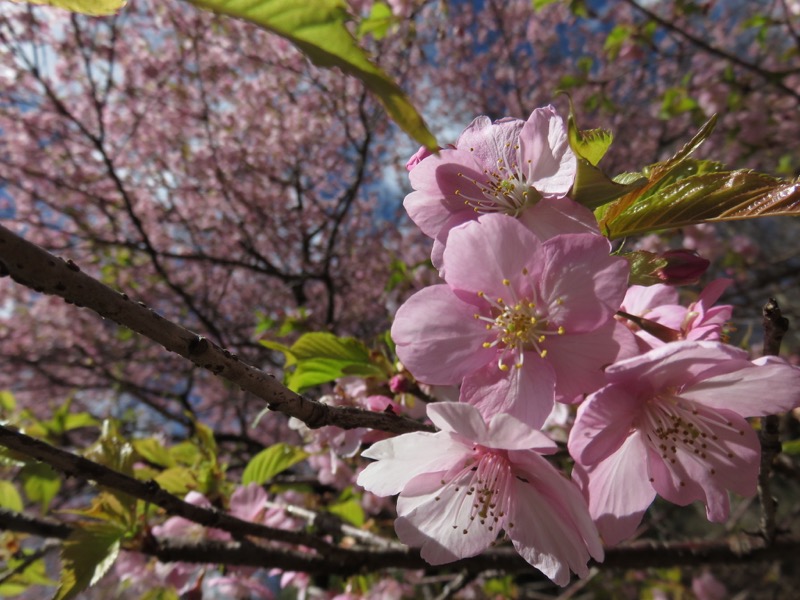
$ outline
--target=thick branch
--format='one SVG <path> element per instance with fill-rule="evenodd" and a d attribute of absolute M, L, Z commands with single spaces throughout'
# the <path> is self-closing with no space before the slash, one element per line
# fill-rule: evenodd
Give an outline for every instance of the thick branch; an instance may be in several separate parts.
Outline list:
<path fill-rule="evenodd" d="M 79 456 L 56 448 L 46 443 L 0 425 L 0 445 L 21 453 L 46 463 L 64 474 L 86 481 L 92 481 L 102 486 L 123 492 L 129 495 L 165 509 L 169 515 L 180 516 L 204 526 L 226 531 L 237 537 L 250 536 L 296 544 L 301 544 L 323 550 L 334 550 L 331 546 L 315 537 L 300 533 L 269 527 L 259 524 L 245 521 L 213 509 L 209 509 L 190 504 L 168 493 L 154 481 L 144 482 Z"/>
<path fill-rule="evenodd" d="M 762 512 L 760 523 L 761 533 L 768 542 L 773 542 L 776 534 L 776 502 L 770 491 L 770 481 L 772 474 L 772 467 L 775 457 L 782 451 L 779 436 L 779 417 L 774 414 L 761 418 L 761 428 L 759 432 L 759 438 L 762 450 L 758 484 L 758 491 Z M 788 330 L 789 322 L 781 313 L 780 307 L 774 298 L 770 298 L 762 312 L 763 316 L 764 338 L 763 351 L 764 355 L 775 356 L 779 355 L 782 339 Z M 769 394 L 769 390 L 764 390 L 765 394 Z"/>
<path fill-rule="evenodd" d="M 47 538 L 53 538 L 64 539 L 68 537 L 72 530 L 70 525 L 53 520 L 40 517 L 34 517 L 0 508 L 0 530 L 20 532 Z"/>
<path fill-rule="evenodd" d="M 389 549 L 339 549 L 331 556 L 322 556 L 275 547 L 267 547 L 247 540 L 227 542 L 207 539 L 199 542 L 180 540 L 145 538 L 144 543 L 132 542 L 125 548 L 154 556 L 162 562 L 185 562 L 266 568 L 322 574 L 348 575 L 353 573 L 375 571 L 391 568 L 408 569 L 425 569 L 428 573 L 443 572 L 461 572 L 469 574 L 500 569 L 506 572 L 524 572 L 533 575 L 540 574 L 508 546 L 494 548 L 478 556 L 438 566 L 429 565 L 420 558 L 416 549 L 398 547 Z M 723 540 L 672 542 L 664 543 L 642 540 L 606 550 L 603 568 L 626 569 L 659 568 L 674 566 L 696 566 L 704 564 L 739 564 L 782 559 L 800 553 L 800 538 L 792 537 L 779 540 L 770 545 L 763 539 L 745 535 L 738 535 Z M 71 527 L 64 525 L 60 533 L 52 536 L 64 539 L 68 536 Z"/>
<path fill-rule="evenodd" d="M 176 353 L 266 401 L 269 408 L 297 418 L 312 428 L 333 425 L 346 429 L 363 427 L 398 433 L 433 429 L 414 420 L 391 414 L 373 412 L 350 407 L 333 407 L 307 399 L 289 390 L 272 376 L 239 360 L 237 356 L 193 332 L 163 317 L 142 303 L 130 300 L 127 295 L 114 290 L 81 271 L 72 260 L 66 261 L 27 241 L 0 225 L 0 274 L 9 275 L 17 282 L 39 292 L 62 297 L 69 303 L 89 308 L 103 317 L 125 326 L 162 345 L 166 350 Z"/>

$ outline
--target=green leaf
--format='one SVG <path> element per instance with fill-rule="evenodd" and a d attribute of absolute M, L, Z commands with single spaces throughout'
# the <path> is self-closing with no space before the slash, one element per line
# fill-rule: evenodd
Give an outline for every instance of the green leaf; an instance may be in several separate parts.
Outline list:
<path fill-rule="evenodd" d="M 185 441 L 170 447 L 169 452 L 170 456 L 178 463 L 189 466 L 194 466 L 201 460 L 202 454 L 196 444 L 190 441 Z"/>
<path fill-rule="evenodd" d="M 161 487 L 171 494 L 181 497 L 185 496 L 189 491 L 198 488 L 198 482 L 193 472 L 193 470 L 185 467 L 173 467 L 165 470 L 161 473 L 157 475 L 154 479 Z"/>
<path fill-rule="evenodd" d="M 40 503 L 43 514 L 48 511 L 50 503 L 60 489 L 61 485 L 61 480 L 59 474 L 46 463 L 29 463 L 20 472 L 20 476 L 22 480 L 25 493 L 29 500 Z"/>
<path fill-rule="evenodd" d="M 4 508 L 16 512 L 22 512 L 24 507 L 22 499 L 15 485 L 9 481 L 0 480 L 0 508 Z"/>
<path fill-rule="evenodd" d="M 665 91 L 659 113 L 659 118 L 666 120 L 698 108 L 698 103 L 688 95 L 688 91 L 684 88 L 676 87 Z"/>
<path fill-rule="evenodd" d="M 800 438 L 795 440 L 787 441 L 782 443 L 782 452 L 788 455 L 800 455 Z"/>
<path fill-rule="evenodd" d="M 627 183 L 620 183 L 612 180 L 600 169 L 592 165 L 586 160 L 578 157 L 576 175 L 571 196 L 574 200 L 592 210 L 607 204 L 640 188 L 646 183 L 647 179 L 641 176 Z"/>
<path fill-rule="evenodd" d="M 798 180 L 790 181 L 781 180 L 762 174 L 745 170 L 728 172 L 709 173 L 685 178 L 637 201 L 610 218 L 606 217 L 601 224 L 601 228 L 609 237 L 613 238 L 706 222 L 720 222 L 747 219 L 766 216 L 800 216 L 800 184 Z"/>
<path fill-rule="evenodd" d="M 707 139 L 714 127 L 716 122 L 715 114 L 684 147 L 668 160 L 646 167 L 635 186 L 634 190 L 626 194 L 610 205 L 601 207 L 596 213 L 601 230 L 608 235 L 612 235 L 606 225 L 627 210 L 635 203 L 640 202 L 653 195 L 666 185 L 687 177 L 703 172 L 709 172 L 719 168 L 719 164 L 708 161 L 689 161 L 690 155 Z M 636 182 L 637 178 L 632 174 L 625 174 L 616 179 L 621 182 Z"/>
<path fill-rule="evenodd" d="M 604 49 L 611 60 L 616 59 L 623 46 L 633 35 L 633 28 L 629 25 L 625 24 L 621 24 L 615 26 L 608 34 L 604 43 Z"/>
<path fill-rule="evenodd" d="M 163 467 L 175 467 L 176 461 L 166 448 L 155 438 L 146 438 L 132 441 L 133 447 L 139 456 L 151 463 Z"/>
<path fill-rule="evenodd" d="M 114 564 L 119 553 L 121 540 L 125 532 L 121 527 L 108 523 L 83 523 L 80 527 L 76 527 L 62 546 L 61 557 L 62 561 L 60 586 L 53 600 L 68 600 L 76 597 L 84 590 L 98 582 Z"/>
<path fill-rule="evenodd" d="M 0 598 L 9 598 L 26 592 L 31 585 L 55 586 L 59 583 L 47 577 L 45 559 L 38 559 L 28 563 L 33 551 L 23 550 L 19 555 L 5 559 L 4 571 L 0 588 Z"/>
<path fill-rule="evenodd" d="M 245 468 L 242 477 L 242 484 L 256 483 L 262 485 L 280 473 L 308 457 L 307 453 L 301 449 L 282 443 L 278 443 L 260 452 L 252 458 Z"/>
<path fill-rule="evenodd" d="M 10 391 L 6 390 L 0 390 L 0 409 L 8 413 L 13 412 L 16 408 L 16 401 L 14 395 Z"/>
<path fill-rule="evenodd" d="M 149 590 L 142 595 L 138 600 L 180 600 L 180 598 L 175 590 L 170 588 L 157 588 Z"/>
<path fill-rule="evenodd" d="M 250 21 L 288 40 L 298 48 L 315 64 L 321 67 L 339 67 L 344 73 L 357 77 L 380 101 L 392 119 L 415 140 L 433 150 L 438 146 L 436 140 L 427 128 L 422 118 L 400 87 L 372 62 L 358 45 L 345 24 L 349 18 L 346 1 L 339 0 L 186 0 L 192 4 L 201 8 Z"/>
<path fill-rule="evenodd" d="M 70 414 L 66 415 L 64 421 L 64 431 L 70 431 L 78 428 L 87 427 L 93 427 L 98 425 L 99 421 L 90 414 L 86 412 L 79 412 L 81 413 Z"/>
<path fill-rule="evenodd" d="M 357 30 L 358 37 L 362 38 L 367 35 L 371 34 L 376 40 L 380 40 L 385 36 L 392 24 L 397 21 L 393 14 L 390 7 L 384 2 L 377 1 L 372 6 L 369 16 L 362 20 L 359 24 Z"/>
<path fill-rule="evenodd" d="M 116 13 L 125 5 L 127 0 L 28 0 L 31 4 L 46 5 L 53 6 L 75 12 L 95 16 L 110 15 Z"/>
<path fill-rule="evenodd" d="M 570 107 L 567 126 L 570 146 L 577 156 L 584 159 L 589 162 L 592 166 L 596 166 L 605 154 L 613 141 L 613 135 L 609 130 L 603 129 L 579 130 L 577 123 L 571 98 L 569 99 Z"/>
<path fill-rule="evenodd" d="M 122 492 L 109 490 L 102 492 L 92 499 L 91 506 L 85 509 L 70 511 L 77 514 L 110 523 L 122 529 L 126 529 L 133 526 L 135 522 L 136 499 Z"/>
<path fill-rule="evenodd" d="M 630 267 L 629 285 L 637 285 L 648 286 L 664 282 L 655 274 L 658 270 L 667 266 L 668 261 L 657 254 L 645 251 L 635 251 L 619 255 L 629 261 Z"/>
<path fill-rule="evenodd" d="M 555 3 L 560 0 L 532 0 L 532 7 L 534 11 L 538 11 L 547 6 Z"/>
<path fill-rule="evenodd" d="M 293 371 L 287 372 L 286 381 L 287 387 L 299 393 L 311 387 L 335 380 L 346 375 L 355 375 L 365 377 L 385 377 L 386 373 L 383 368 L 373 362 L 369 349 L 360 341 L 354 338 L 341 338 L 325 332 L 315 332 L 302 335 L 290 348 L 274 342 L 262 341 L 265 346 L 282 351 L 286 357 L 285 367 L 296 366 Z"/>
<path fill-rule="evenodd" d="M 609 148 L 613 140 L 613 136 L 610 131 L 603 129 L 579 130 L 571 97 L 569 101 L 570 107 L 567 126 L 568 137 L 571 148 L 577 157 L 577 172 L 571 196 L 574 200 L 591 209 L 595 209 L 631 192 L 644 184 L 647 180 L 642 177 L 623 183 L 611 180 L 597 165 Z"/>
<path fill-rule="evenodd" d="M 366 520 L 364 511 L 361 502 L 361 495 L 353 492 L 352 488 L 347 488 L 336 502 L 330 505 L 326 509 L 327 511 L 338 516 L 349 523 L 357 527 L 361 527 Z"/>

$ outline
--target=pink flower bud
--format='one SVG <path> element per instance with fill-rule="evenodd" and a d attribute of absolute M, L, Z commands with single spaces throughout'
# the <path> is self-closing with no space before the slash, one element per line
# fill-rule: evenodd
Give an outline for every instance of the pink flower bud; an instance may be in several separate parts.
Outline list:
<path fill-rule="evenodd" d="M 406 169 L 410 171 L 420 162 L 434 153 L 425 146 L 421 146 L 413 156 L 407 161 L 406 165 Z"/>
<path fill-rule="evenodd" d="M 408 381 L 406 377 L 402 375 L 394 375 L 389 381 L 389 388 L 391 392 L 396 394 L 401 393 L 407 392 L 409 388 Z"/>
<path fill-rule="evenodd" d="M 661 257 L 667 261 L 667 265 L 658 270 L 657 275 L 660 280 L 669 285 L 686 285 L 696 283 L 705 272 L 710 265 L 710 261 L 703 258 L 694 251 L 683 249 L 665 251 Z"/>

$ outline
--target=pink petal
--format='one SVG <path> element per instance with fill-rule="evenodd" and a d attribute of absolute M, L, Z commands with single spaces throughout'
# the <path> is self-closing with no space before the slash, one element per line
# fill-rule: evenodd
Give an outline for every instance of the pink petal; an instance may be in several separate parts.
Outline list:
<path fill-rule="evenodd" d="M 446 280 L 451 287 L 473 293 L 483 292 L 490 296 L 508 296 L 509 291 L 502 281 L 519 282 L 523 277 L 523 272 L 526 268 L 531 279 L 538 277 L 541 268 L 536 260 L 539 252 L 540 243 L 533 234 L 512 217 L 500 214 L 481 216 L 477 222 L 470 222 L 451 230 L 444 254 L 444 263 L 446 270 Z"/>
<path fill-rule="evenodd" d="M 501 414 L 495 416 L 491 421 L 484 445 L 491 448 L 513 450 L 531 450 L 545 454 L 555 453 L 558 449 L 558 445 L 543 433 L 537 430 L 508 414 Z"/>
<path fill-rule="evenodd" d="M 398 501 L 398 514 L 403 514 L 395 520 L 395 529 L 401 542 L 410 546 L 421 547 L 421 557 L 432 565 L 442 564 L 478 554 L 487 548 L 497 537 L 499 531 L 489 519 L 482 525 L 479 519 L 469 519 L 474 514 L 473 499 L 466 494 L 474 481 L 472 471 L 467 469 L 454 479 L 442 485 L 441 474 L 423 474 L 412 480 L 413 492 L 405 491 Z M 404 502 L 412 502 L 415 508 L 409 512 Z"/>
<path fill-rule="evenodd" d="M 712 410 L 699 407 L 697 418 L 702 417 L 705 424 L 714 424 L 711 430 L 717 439 L 707 438 L 701 449 L 691 453 L 680 446 L 677 452 L 668 454 L 665 459 L 655 448 L 650 448 L 648 453 L 654 486 L 659 495 L 676 504 L 685 505 L 698 500 L 706 503 L 708 519 L 718 522 L 727 521 L 729 510 L 728 489 L 745 496 L 755 495 L 759 467 L 760 447 L 756 434 L 746 420 L 730 411 L 722 410 Z"/>
<path fill-rule="evenodd" d="M 638 431 L 627 438 L 617 451 L 604 460 L 591 466 L 586 466 L 576 463 L 573 472 L 573 477 L 578 483 L 589 502 L 589 511 L 597 526 L 606 545 L 613 546 L 633 536 L 641 521 L 645 512 L 655 498 L 656 492 L 649 480 L 647 461 L 647 450 Z"/>
<path fill-rule="evenodd" d="M 523 166 L 527 165 L 526 179 L 545 197 L 561 197 L 567 194 L 574 181 L 577 168 L 577 160 L 569 145 L 567 134 L 563 121 L 552 106 L 534 110 L 520 132 L 519 141 L 522 151 Z"/>
<path fill-rule="evenodd" d="M 577 487 L 541 457 L 531 452 L 511 452 L 509 456 L 516 468 L 515 490 L 512 494 L 513 499 L 507 532 L 519 554 L 560 586 L 569 583 L 570 569 L 583 578 L 588 574 L 587 563 L 591 556 L 600 562 L 603 558 L 603 549 L 596 529 L 589 515 L 585 501 Z"/>
<path fill-rule="evenodd" d="M 618 451 L 628 438 L 634 421 L 642 410 L 642 401 L 619 385 L 609 385 L 592 395 L 579 406 L 577 416 L 569 437 L 568 444 L 569 452 L 576 462 L 585 465 L 596 465 Z"/>
<path fill-rule="evenodd" d="M 453 212 L 473 212 L 464 203 L 457 193 L 463 192 L 476 197 L 483 194 L 470 180 L 480 180 L 484 178 L 481 168 L 476 165 L 470 153 L 457 150 L 444 149 L 437 154 L 424 158 L 408 175 L 414 191 L 405 198 L 404 205 L 411 219 L 428 237 L 434 237 Z"/>
<path fill-rule="evenodd" d="M 600 234 L 594 213 L 585 207 L 568 198 L 563 198 L 545 198 L 523 211 L 518 218 L 521 222 L 541 240 L 544 241 L 561 234 L 572 233 L 585 233 Z"/>
<path fill-rule="evenodd" d="M 519 136 L 524 124 L 522 120 L 514 118 L 504 118 L 492 123 L 488 117 L 484 116 L 476 117 L 458 138 L 456 146 L 461 151 L 470 153 L 475 163 L 483 168 L 495 171 L 502 164 L 509 166 L 518 162 L 518 154 Z M 479 177 L 478 180 L 483 181 L 486 177 Z"/>
<path fill-rule="evenodd" d="M 552 336 L 542 345 L 549 351 L 545 360 L 551 365 L 556 375 L 556 401 L 570 403 L 582 401 L 585 395 L 594 392 L 606 383 L 604 369 L 615 361 L 622 349 L 618 340 L 622 339 L 624 343 L 629 342 L 631 347 L 635 347 L 632 334 L 614 320 L 610 320 L 607 324 L 593 331 L 581 334 Z"/>
<path fill-rule="evenodd" d="M 543 276 L 539 283 L 540 297 L 547 305 L 547 313 L 551 322 L 564 327 L 568 333 L 581 333 L 592 330 L 608 321 L 618 309 L 625 295 L 629 268 L 626 259 L 609 256 L 610 244 L 604 236 L 584 234 L 566 234 L 549 239 L 543 244 L 544 258 Z"/>
<path fill-rule="evenodd" d="M 483 366 L 494 358 L 495 350 L 482 348 L 482 344 L 487 338 L 487 333 L 482 323 L 474 318 L 476 307 L 458 299 L 447 285 L 433 285 L 418 292 L 398 309 L 391 331 L 392 337 L 397 345 L 397 353 L 404 366 L 421 381 L 435 385 L 447 385 L 459 383 L 463 377 Z"/>
<path fill-rule="evenodd" d="M 438 402 L 427 405 L 427 414 L 434 425 L 445 432 L 456 433 L 462 436 L 467 440 L 474 441 L 485 439 L 488 430 L 484 419 L 474 406 L 457 402 Z"/>
<path fill-rule="evenodd" d="M 411 479 L 423 473 L 445 471 L 466 457 L 470 449 L 459 443 L 450 436 L 423 432 L 415 432 L 377 442 L 362 453 L 363 457 L 370 458 L 379 461 L 370 464 L 359 474 L 357 484 L 378 496 L 388 496 L 400 493 Z"/>
<path fill-rule="evenodd" d="M 651 309 L 664 305 L 677 305 L 679 300 L 678 292 L 675 288 L 662 284 L 648 286 L 632 285 L 626 293 L 621 309 L 630 314 L 637 316 L 646 316 Z"/>
<path fill-rule="evenodd" d="M 229 504 L 230 511 L 233 515 L 248 521 L 253 521 L 262 516 L 265 509 L 265 504 L 268 498 L 266 492 L 262 486 L 255 483 L 251 483 L 247 485 L 236 489 L 231 496 Z"/>
<path fill-rule="evenodd" d="M 487 421 L 499 413 L 508 413 L 533 428 L 540 428 L 553 408 L 555 379 L 552 368 L 542 359 L 534 353 L 528 353 L 522 368 L 510 367 L 508 371 L 501 371 L 495 361 L 465 378 L 462 384 L 460 401 L 475 405 Z"/>
<path fill-rule="evenodd" d="M 706 406 L 721 409 L 728 409 L 745 417 L 758 416 L 781 413 L 792 409 L 800 404 L 800 369 L 787 363 L 781 359 L 772 358 L 760 359 L 752 363 L 748 363 L 732 372 L 718 375 L 697 382 L 681 390 L 680 396 Z M 731 366 L 739 366 L 739 362 Z"/>
<path fill-rule="evenodd" d="M 697 342 L 683 341 L 669 343 L 636 357 L 615 363 L 606 369 L 606 375 L 611 382 L 635 382 L 641 393 L 654 392 L 673 387 L 692 387 L 693 383 L 721 372 L 729 371 L 731 363 L 744 366 L 749 362 L 745 352 L 732 346 L 715 342 Z"/>

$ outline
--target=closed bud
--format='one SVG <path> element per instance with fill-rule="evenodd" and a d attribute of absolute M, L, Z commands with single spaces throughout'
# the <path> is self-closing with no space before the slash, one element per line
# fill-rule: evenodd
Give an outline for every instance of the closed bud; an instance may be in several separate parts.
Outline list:
<path fill-rule="evenodd" d="M 676 250 L 668 250 L 661 255 L 662 259 L 666 260 L 666 265 L 658 270 L 656 274 L 661 281 L 668 285 L 687 285 L 696 283 L 709 267 L 710 261 L 701 257 L 695 251 L 684 249 L 678 249 Z"/>

